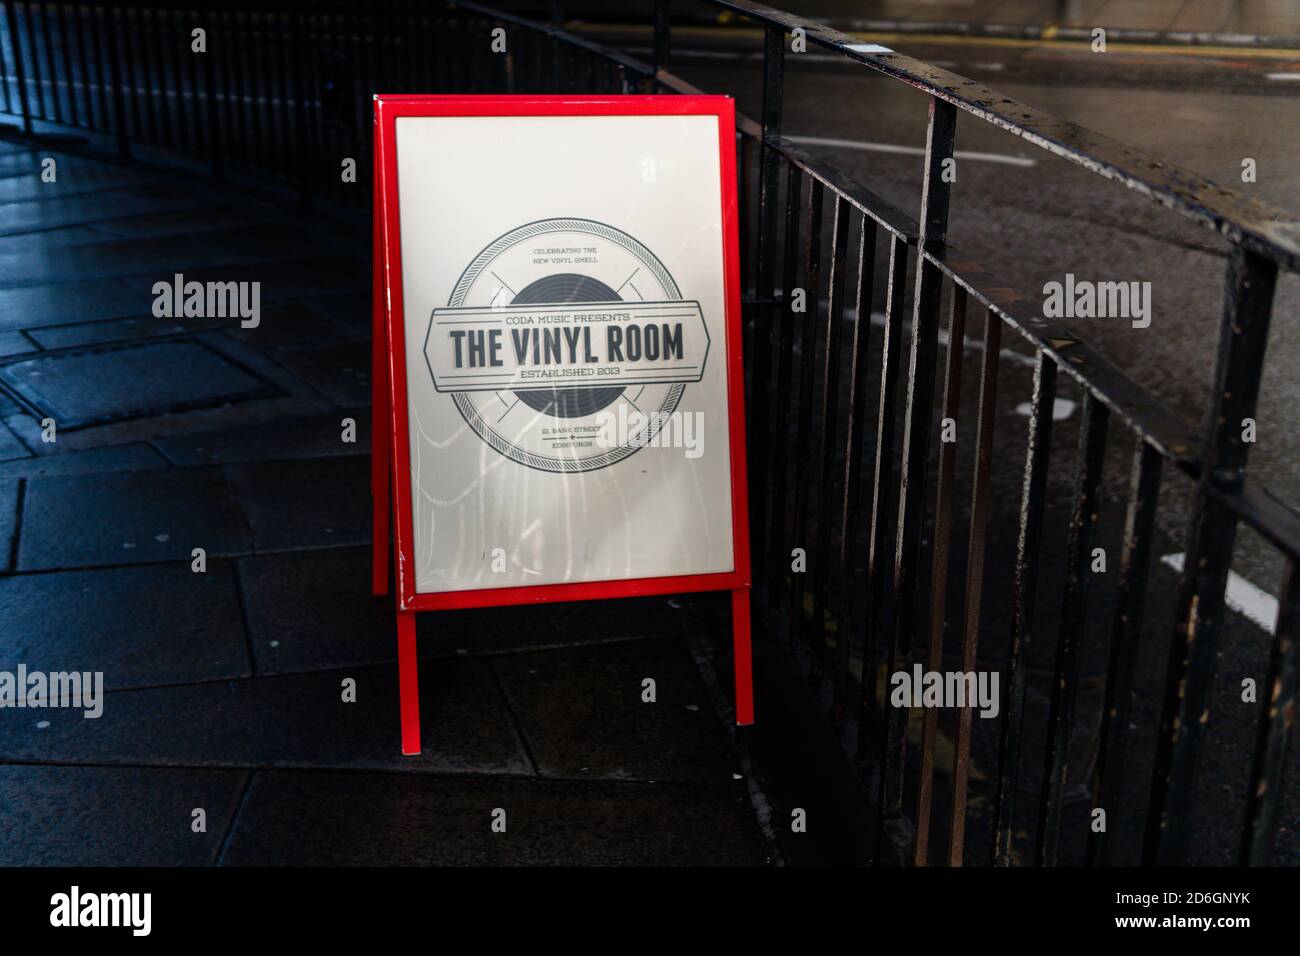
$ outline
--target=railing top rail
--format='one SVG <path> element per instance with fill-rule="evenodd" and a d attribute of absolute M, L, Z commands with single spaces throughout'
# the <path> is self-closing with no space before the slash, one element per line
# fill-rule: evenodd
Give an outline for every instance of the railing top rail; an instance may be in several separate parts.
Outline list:
<path fill-rule="evenodd" d="M 780 136 L 769 136 L 764 142 L 807 173 L 829 187 L 861 212 L 909 244 L 916 245 L 921 229 L 916 219 L 882 198 L 834 165 L 820 158 L 816 158 L 787 138 Z"/>
<path fill-rule="evenodd" d="M 1112 180 L 1211 229 L 1288 270 L 1300 271 L 1300 219 L 1293 213 L 1247 197 L 1162 159 L 1009 97 L 971 79 L 899 53 L 870 52 L 870 47 L 851 35 L 787 12 L 746 0 L 708 0 L 758 22 L 790 32 L 802 27 L 809 41 L 924 91 L 1054 154 Z"/>
<path fill-rule="evenodd" d="M 837 167 L 820 158 L 816 158 L 787 138 L 770 134 L 765 138 L 761 124 L 737 110 L 736 115 L 737 131 L 758 141 L 782 155 L 838 194 L 865 215 L 911 245 L 915 245 L 919 235 L 919 226 L 915 218 L 899 209 Z M 655 73 L 655 79 L 662 87 L 671 89 L 680 94 L 697 95 L 703 91 L 668 71 L 661 69 Z"/>
<path fill-rule="evenodd" d="M 632 72 L 645 77 L 652 77 L 655 71 L 652 66 L 618 51 L 564 30 L 558 26 L 502 11 L 496 8 L 468 0 L 448 0 L 448 4 L 493 20 L 508 23 L 562 40 L 565 44 L 602 57 Z"/>

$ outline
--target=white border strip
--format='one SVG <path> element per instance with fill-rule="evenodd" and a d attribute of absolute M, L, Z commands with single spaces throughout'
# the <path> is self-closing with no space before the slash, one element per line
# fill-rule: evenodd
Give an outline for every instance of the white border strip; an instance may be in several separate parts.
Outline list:
<path fill-rule="evenodd" d="M 800 144 L 904 155 L 924 155 L 925 150 L 920 147 L 842 139 L 805 136 L 786 136 L 791 141 Z M 1032 167 L 1038 164 L 1036 159 L 983 152 L 956 150 L 953 155 L 959 159 L 997 163 L 1020 167 Z"/>
<path fill-rule="evenodd" d="M 1225 595 L 1227 605 L 1252 621 L 1269 634 L 1274 634 L 1279 608 L 1279 601 L 1230 569 Z M 1184 553 L 1175 553 L 1163 556 L 1160 561 L 1181 574 L 1184 562 Z"/>

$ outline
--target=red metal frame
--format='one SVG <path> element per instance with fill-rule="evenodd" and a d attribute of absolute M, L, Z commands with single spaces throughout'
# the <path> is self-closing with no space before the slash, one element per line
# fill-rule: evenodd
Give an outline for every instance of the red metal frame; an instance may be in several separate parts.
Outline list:
<path fill-rule="evenodd" d="M 734 101 L 722 96 L 616 96 L 612 97 L 376 95 L 375 100 L 375 166 L 377 209 L 373 234 L 375 246 L 372 473 L 374 507 L 373 592 L 387 592 L 388 489 L 392 495 L 404 753 L 419 752 L 418 705 L 415 678 L 414 612 L 478 607 L 719 590 L 733 590 L 737 723 L 753 723 L 748 592 L 751 583 L 744 420 Z M 727 385 L 730 439 L 733 570 L 728 572 L 419 594 L 415 591 L 412 527 L 411 481 L 397 164 L 395 145 L 397 117 L 444 116 L 573 116 L 712 115 L 718 120 L 723 251 Z"/>
<path fill-rule="evenodd" d="M 386 335 L 381 208 L 376 204 L 372 206 L 372 337 L 371 380 L 372 402 L 371 427 L 372 466 L 371 470 L 372 514 L 372 596 L 388 594 L 389 507 L 390 477 L 389 444 L 382 439 L 389 425 L 389 411 L 386 357 L 388 352 Z M 380 196 L 380 177 L 376 160 L 373 177 L 373 196 Z M 379 124 L 374 125 L 374 156 L 379 157 Z"/>

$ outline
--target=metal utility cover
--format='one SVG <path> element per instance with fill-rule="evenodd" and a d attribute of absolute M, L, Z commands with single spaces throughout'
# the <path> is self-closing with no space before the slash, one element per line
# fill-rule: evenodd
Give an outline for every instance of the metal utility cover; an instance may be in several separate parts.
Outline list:
<path fill-rule="evenodd" d="M 40 418 L 50 418 L 65 429 L 221 405 L 230 402 L 281 394 L 280 390 L 244 367 L 196 340 L 175 339 L 159 342 L 102 347 L 28 357 L 0 366 L 0 383 Z"/>

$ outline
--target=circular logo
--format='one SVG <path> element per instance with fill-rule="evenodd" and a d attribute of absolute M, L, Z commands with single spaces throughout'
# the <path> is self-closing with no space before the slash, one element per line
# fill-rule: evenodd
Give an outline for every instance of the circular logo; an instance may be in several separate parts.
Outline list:
<path fill-rule="evenodd" d="M 536 356 L 547 342 L 546 330 L 536 324 L 546 320 L 544 306 L 568 307 L 583 303 L 669 303 L 683 299 L 675 282 L 658 258 L 632 236 L 606 224 L 586 219 L 558 218 L 524 224 L 493 241 L 478 254 L 461 275 L 448 302 L 448 308 L 479 307 L 498 313 L 527 308 L 528 316 L 519 320 L 523 327 L 509 325 L 515 317 L 504 317 L 502 348 Z M 590 349 L 590 329 L 561 343 L 573 363 L 563 383 L 521 387 L 451 391 L 451 397 L 464 420 L 489 446 L 517 463 L 542 471 L 568 473 L 593 471 L 620 462 L 650 442 L 679 403 L 686 385 L 682 382 L 630 381 L 604 385 L 575 379 L 579 372 L 594 373 L 579 357 L 583 343 Z M 446 347 L 429 341 L 435 325 L 432 318 L 424 349 L 433 369 L 429 349 Z M 648 350 L 660 343 L 638 340 L 635 348 Z M 601 305 L 602 318 L 609 316 L 610 308 Z M 554 341 L 560 342 L 559 331 L 552 329 Z"/>

